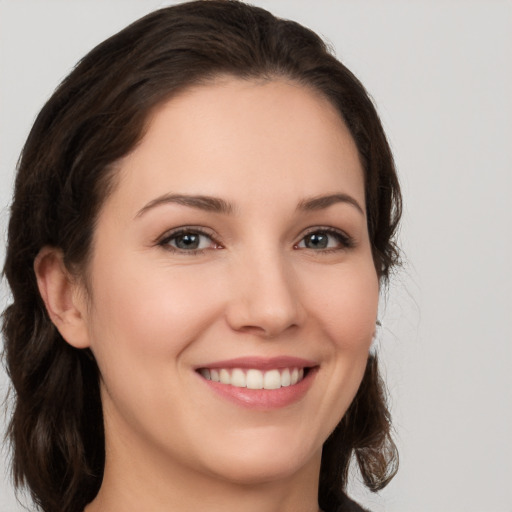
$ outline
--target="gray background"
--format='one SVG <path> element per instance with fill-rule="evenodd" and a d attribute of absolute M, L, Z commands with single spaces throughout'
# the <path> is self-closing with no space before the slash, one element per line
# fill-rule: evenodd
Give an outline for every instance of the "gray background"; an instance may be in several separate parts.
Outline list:
<path fill-rule="evenodd" d="M 431 1 L 365 0 L 318 1 L 254 0 L 256 4 L 315 29 L 332 43 L 338 56 L 356 73 L 374 97 L 395 153 L 406 200 L 401 240 L 406 257 L 405 266 L 396 276 L 381 309 L 382 328 L 378 339 L 391 396 L 397 440 L 401 453 L 401 470 L 393 482 L 379 495 L 366 494 L 356 476 L 351 485 L 352 494 L 375 512 L 512 512 L 512 341 L 510 322 L 512 275 L 509 258 L 512 251 L 510 206 L 512 154 L 510 140 L 512 133 L 512 3 L 508 1 Z M 3 261 L 5 234 L 14 169 L 17 157 L 35 116 L 58 83 L 90 48 L 145 13 L 170 2 L 149 0 L 113 1 L 0 0 L 0 237 L 0 256 Z M 0 511 L 20 511 L 7 477 L 7 453 L 0 458 Z M 0 393 L 3 397 L 8 385 L 5 374 L 0 369 Z M 0 290 L 0 307 L 9 301 L 4 282 Z"/>

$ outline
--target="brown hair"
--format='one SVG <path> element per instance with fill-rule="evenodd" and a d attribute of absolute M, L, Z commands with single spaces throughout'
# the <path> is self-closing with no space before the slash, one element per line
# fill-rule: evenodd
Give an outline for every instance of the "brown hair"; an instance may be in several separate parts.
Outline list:
<path fill-rule="evenodd" d="M 322 40 L 313 32 L 292 21 L 277 19 L 265 10 L 230 0 L 214 0 L 185 3 L 151 13 L 102 43 L 85 56 L 55 92 L 38 116 L 24 147 L 18 167 L 8 233 L 8 244 L 4 272 L 13 293 L 13 302 L 4 312 L 5 359 L 15 394 L 15 405 L 8 432 L 13 450 L 13 473 L 16 486 L 28 485 L 35 503 L 47 512 L 81 510 L 97 494 L 102 480 L 104 461 L 104 434 L 97 365 L 88 351 L 77 350 L 64 341 L 49 318 L 38 291 L 33 268 L 34 259 L 44 245 L 61 248 L 66 266 L 79 275 L 85 270 L 97 215 L 111 188 L 114 163 L 133 148 L 142 137 L 150 111 L 177 92 L 198 83 L 207 83 L 219 75 L 232 75 L 243 79 L 284 77 L 320 92 L 337 108 L 356 142 L 364 169 L 368 227 L 377 272 L 382 283 L 387 280 L 391 267 L 398 262 L 398 252 L 392 240 L 401 214 L 401 196 L 391 153 L 377 113 L 363 86 L 348 69 L 331 55 Z M 354 454 L 367 487 L 375 491 L 385 486 L 397 470 L 397 452 L 390 436 L 390 419 L 375 356 L 370 356 L 362 383 L 353 403 L 323 448 L 319 496 L 320 505 L 326 508 L 343 497 L 350 460 Z"/>

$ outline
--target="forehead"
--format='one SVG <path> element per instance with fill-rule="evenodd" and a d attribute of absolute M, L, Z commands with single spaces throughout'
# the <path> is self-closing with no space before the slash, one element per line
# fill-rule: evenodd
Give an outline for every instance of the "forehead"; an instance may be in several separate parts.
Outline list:
<path fill-rule="evenodd" d="M 144 138 L 133 151 L 119 162 L 119 192 L 125 201 L 136 203 L 150 200 L 157 194 L 174 192 L 220 196 L 236 202 L 264 197 L 275 197 L 287 192 L 301 197 L 331 192 L 333 188 L 346 188 L 364 205 L 364 181 L 357 148 L 338 111 L 327 99 L 315 91 L 293 82 L 278 80 L 259 81 L 224 78 L 210 84 L 190 88 L 157 107 L 149 118 Z"/>

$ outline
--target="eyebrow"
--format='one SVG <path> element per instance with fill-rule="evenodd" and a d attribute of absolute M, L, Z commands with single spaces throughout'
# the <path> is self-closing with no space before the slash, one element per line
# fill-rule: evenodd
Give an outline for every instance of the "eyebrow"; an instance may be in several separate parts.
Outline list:
<path fill-rule="evenodd" d="M 202 210 L 212 212 L 226 214 L 232 214 L 234 210 L 233 205 L 222 199 L 214 197 L 199 195 L 169 194 L 164 194 L 151 201 L 138 211 L 135 217 L 136 218 L 140 217 L 149 210 L 164 204 L 177 204 Z"/>
<path fill-rule="evenodd" d="M 317 196 L 300 201 L 297 207 L 298 210 L 305 211 L 313 211 L 325 209 L 336 203 L 345 203 L 354 206 L 362 215 L 366 215 L 362 207 L 356 199 L 347 194 L 341 193 L 327 195 Z"/>
<path fill-rule="evenodd" d="M 220 198 L 201 195 L 165 194 L 152 200 L 137 212 L 135 218 L 140 217 L 149 210 L 161 205 L 168 204 L 177 204 L 210 212 L 225 214 L 229 215 L 233 213 L 235 209 L 232 204 Z M 345 203 L 353 206 L 363 215 L 365 214 L 363 209 L 357 201 L 351 195 L 341 193 L 313 197 L 301 200 L 297 206 L 297 210 L 302 211 L 315 211 L 325 209 L 337 203 Z"/>

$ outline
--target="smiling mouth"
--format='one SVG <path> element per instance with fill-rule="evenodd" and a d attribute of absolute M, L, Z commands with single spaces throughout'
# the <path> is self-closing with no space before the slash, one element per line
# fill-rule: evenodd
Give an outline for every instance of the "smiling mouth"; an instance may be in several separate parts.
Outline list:
<path fill-rule="evenodd" d="M 239 388 L 244 388 L 256 390 L 266 389 L 267 390 L 274 390 L 295 385 L 302 381 L 309 371 L 309 368 L 304 368 L 293 367 L 289 368 L 272 369 L 264 371 L 258 369 L 226 368 L 203 368 L 197 369 L 201 376 L 207 380 Z"/>

